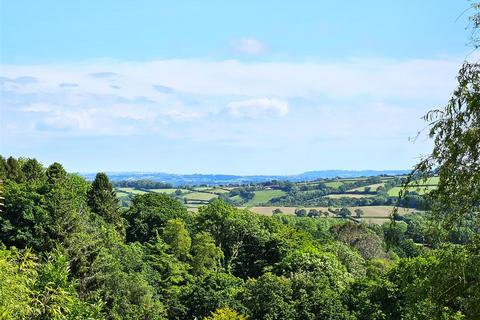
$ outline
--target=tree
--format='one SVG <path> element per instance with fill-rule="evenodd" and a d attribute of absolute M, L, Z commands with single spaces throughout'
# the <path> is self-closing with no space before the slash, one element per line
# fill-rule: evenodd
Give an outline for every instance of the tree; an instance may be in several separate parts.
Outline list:
<path fill-rule="evenodd" d="M 278 214 L 282 214 L 283 213 L 281 209 L 277 208 L 273 210 L 272 213 L 274 215 Z"/>
<path fill-rule="evenodd" d="M 121 218 L 119 213 L 118 202 L 115 192 L 112 185 L 109 180 L 107 175 L 104 173 L 97 173 L 97 174 L 88 192 L 87 198 L 88 204 L 91 210 L 95 213 L 99 215 L 107 221 L 107 222 L 112 223 L 118 227 L 122 226 Z"/>
<path fill-rule="evenodd" d="M 225 308 L 220 308 L 211 313 L 211 315 L 203 319 L 208 320 L 246 320 L 246 318 L 245 317 L 234 310 L 231 309 L 227 307 Z"/>
<path fill-rule="evenodd" d="M 476 221 L 480 224 L 480 190 L 478 186 L 480 182 L 480 132 L 477 127 L 480 122 L 480 64 L 465 63 L 459 73 L 458 80 L 458 86 L 446 107 L 441 110 L 433 110 L 426 115 L 425 119 L 431 122 L 429 135 L 434 141 L 434 147 L 431 154 L 416 166 L 407 184 L 415 177 L 420 175 L 426 178 L 438 173 L 439 180 L 437 189 L 429 193 L 428 197 L 431 204 L 432 217 L 441 225 L 443 230 L 461 226 L 466 219 Z"/>
<path fill-rule="evenodd" d="M 427 113 L 424 118 L 428 123 L 429 129 L 428 133 L 434 144 L 432 152 L 418 163 L 407 180 L 401 197 L 405 195 L 407 186 L 419 177 L 427 178 L 437 174 L 439 178 L 437 189 L 429 193 L 427 197 L 431 206 L 431 216 L 438 228 L 434 231 L 439 240 L 445 239 L 449 229 L 462 227 L 466 221 L 474 221 L 477 228 L 480 227 L 480 134 L 479 126 L 480 120 L 480 63 L 465 62 L 457 75 L 458 84 L 446 106 L 440 109 L 435 109 Z M 480 3 L 473 3 L 472 7 L 475 11 L 471 18 L 473 24 L 472 43 L 476 49 L 479 45 L 478 31 L 480 27 Z"/>
<path fill-rule="evenodd" d="M 351 217 L 351 212 L 348 208 L 344 207 L 342 207 L 338 213 L 337 215 L 340 217 L 345 219 Z"/>
<path fill-rule="evenodd" d="M 0 319 L 4 320 L 9 319 L 25 319 L 33 317 L 38 312 L 34 306 L 34 291 L 32 285 L 36 278 L 37 274 L 35 268 L 35 256 L 28 250 L 21 254 L 18 250 L 8 250 L 4 247 L 0 245 Z"/>
<path fill-rule="evenodd" d="M 194 243 L 192 249 L 193 253 L 192 270 L 196 275 L 203 274 L 208 272 L 217 271 L 220 267 L 221 263 L 221 259 L 223 259 L 223 254 L 222 250 L 215 245 L 215 241 L 209 233 L 205 232 L 200 232 L 195 236 Z"/>
<path fill-rule="evenodd" d="M 249 279 L 246 283 L 245 288 L 241 296 L 241 300 L 243 304 L 248 310 L 248 317 L 254 319 L 287 319 L 295 319 L 295 306 L 292 300 L 292 296 L 293 292 L 291 286 L 291 281 L 284 277 L 279 277 L 270 273 L 266 273 L 257 279 Z"/>
<path fill-rule="evenodd" d="M 307 216 L 307 212 L 304 208 L 300 208 L 295 210 L 295 215 L 297 215 L 299 217 L 305 217 Z"/>
<path fill-rule="evenodd" d="M 6 161 L 6 178 L 17 182 L 22 182 L 25 178 L 22 171 L 21 170 L 21 165 L 18 160 L 10 156 Z"/>
<path fill-rule="evenodd" d="M 39 315 L 30 319 L 52 319 L 57 320 L 70 319 L 103 319 L 102 303 L 88 304 L 81 300 L 76 290 L 77 283 L 71 280 L 67 256 L 58 251 L 54 251 L 48 258 L 46 262 L 39 267 L 38 276 L 34 284 L 35 296 L 34 305 L 39 311 Z"/>
<path fill-rule="evenodd" d="M 336 239 L 349 245 L 359 250 L 360 254 L 366 259 L 370 259 L 378 257 L 384 257 L 385 253 L 383 247 L 382 239 L 364 225 L 351 222 L 333 226 L 329 229 L 334 235 Z"/>
<path fill-rule="evenodd" d="M 27 159 L 23 165 L 22 168 L 23 175 L 25 176 L 26 180 L 31 182 L 33 181 L 40 180 L 44 179 L 45 175 L 45 171 L 42 165 L 35 159 Z"/>
<path fill-rule="evenodd" d="M 185 263 L 180 261 L 173 255 L 168 252 L 170 248 L 159 236 L 153 241 L 145 244 L 144 250 L 145 252 L 145 260 L 149 267 L 147 273 L 147 278 L 150 284 L 155 288 L 156 294 L 162 302 L 166 305 L 167 309 L 168 317 L 173 319 L 182 318 L 180 317 L 185 311 L 185 306 L 179 301 L 182 290 L 185 285 L 189 283 L 190 277 L 188 273 L 190 266 Z"/>
<path fill-rule="evenodd" d="M 53 185 L 66 179 L 67 175 L 67 174 L 63 167 L 60 163 L 55 162 L 47 168 L 46 173 L 47 178 L 47 182 L 51 185 Z"/>
<path fill-rule="evenodd" d="M 308 213 L 308 217 L 313 217 L 311 218 L 318 217 L 322 214 L 318 211 L 320 210 L 314 209 L 310 209 Z"/>
<path fill-rule="evenodd" d="M 364 214 L 364 211 L 361 209 L 358 208 L 354 210 L 355 213 L 357 218 L 361 218 Z"/>
<path fill-rule="evenodd" d="M 7 177 L 7 164 L 6 159 L 2 156 L 0 154 L 0 179 L 1 179 L 5 180 Z"/>
<path fill-rule="evenodd" d="M 127 220 L 126 233 L 127 241 L 133 242 L 135 241 L 146 242 L 154 238 L 159 234 L 161 235 L 168 220 L 179 218 L 185 221 L 189 219 L 189 215 L 185 207 L 179 202 L 168 195 L 155 193 L 148 193 L 141 195 L 136 195 L 132 201 L 132 205 L 125 214 L 126 222 Z"/>
<path fill-rule="evenodd" d="M 194 281 L 183 287 L 180 299 L 181 303 L 185 306 L 186 312 L 181 319 L 202 319 L 220 308 L 230 307 L 240 311 L 242 307 L 237 297 L 243 286 L 243 280 L 236 277 L 230 274 L 221 272 L 208 272 L 210 273 L 195 277 Z"/>
<path fill-rule="evenodd" d="M 189 258 L 190 254 L 191 240 L 190 236 L 186 228 L 183 220 L 179 219 L 172 219 L 167 221 L 163 234 L 166 243 L 169 245 L 174 256 L 183 261 L 185 261 Z"/>

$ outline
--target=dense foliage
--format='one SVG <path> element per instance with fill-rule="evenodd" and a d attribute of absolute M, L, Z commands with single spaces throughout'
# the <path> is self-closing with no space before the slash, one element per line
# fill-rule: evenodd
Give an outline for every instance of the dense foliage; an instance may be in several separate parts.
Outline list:
<path fill-rule="evenodd" d="M 480 255 L 467 244 L 444 244 L 432 250 L 422 245 L 429 243 L 427 236 L 428 221 L 421 216 L 410 215 L 403 221 L 381 226 L 358 224 L 346 219 L 330 218 L 311 212 L 304 217 L 290 216 L 278 213 L 271 218 L 233 207 L 220 200 L 215 200 L 195 213 L 190 212 L 171 195 L 149 193 L 135 196 L 130 209 L 119 208 L 107 176 L 100 172 L 91 184 L 75 174 L 68 174 L 57 162 L 44 169 L 35 159 L 16 159 L 11 157 L 0 161 L 0 167 L 5 203 L 0 216 L 0 319 L 347 319 L 476 319 L 479 312 Z M 397 243 L 387 248 L 384 237 L 396 232 Z"/>
<path fill-rule="evenodd" d="M 58 162 L 45 168 L 35 159 L 0 158 L 1 193 L 4 198 L 0 213 L 0 319 L 270 319 L 323 319 L 368 320 L 372 319 L 443 320 L 480 319 L 480 74 L 480 65 L 466 62 L 458 75 L 459 84 L 446 107 L 432 112 L 425 118 L 431 122 L 430 135 L 434 140 L 434 151 L 417 166 L 410 180 L 439 175 L 438 189 L 428 195 L 428 211 L 407 216 L 382 226 L 358 224 L 349 220 L 353 212 L 341 209 L 338 215 L 346 218 L 329 218 L 317 212 L 299 211 L 295 217 L 276 212 L 273 217 L 259 216 L 216 199 L 193 214 L 172 196 L 153 193 L 136 195 L 128 209 L 119 208 L 110 182 L 105 174 L 99 173 L 91 184 L 77 175 L 67 173 Z M 289 196 L 297 193 L 293 184 L 277 183 Z M 305 190 L 320 194 L 329 187 L 321 185 L 313 190 L 307 186 Z M 252 190 L 243 188 L 237 195 L 248 199 Z M 473 26 L 478 30 L 479 14 L 473 14 Z M 474 32 L 473 43 L 478 48 L 478 38 Z M 480 9 L 477 3 L 471 8 Z"/>

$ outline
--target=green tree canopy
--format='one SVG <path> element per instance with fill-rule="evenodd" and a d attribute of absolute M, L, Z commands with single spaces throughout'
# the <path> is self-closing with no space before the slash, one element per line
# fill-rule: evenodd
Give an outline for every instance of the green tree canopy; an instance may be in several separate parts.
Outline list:
<path fill-rule="evenodd" d="M 132 202 L 132 205 L 125 214 L 126 222 L 127 220 L 126 233 L 127 241 L 135 241 L 146 242 L 156 237 L 157 234 L 162 234 L 163 230 L 168 220 L 179 218 L 184 220 L 189 220 L 189 215 L 186 209 L 181 203 L 167 195 L 154 193 L 149 193 L 141 195 L 136 195 Z"/>
<path fill-rule="evenodd" d="M 121 220 L 119 212 L 118 203 L 115 192 L 112 185 L 109 180 L 107 175 L 104 173 L 97 173 L 95 179 L 92 183 L 89 191 L 88 192 L 88 204 L 91 210 L 105 219 L 107 222 L 112 223 L 118 226 L 122 225 Z"/>

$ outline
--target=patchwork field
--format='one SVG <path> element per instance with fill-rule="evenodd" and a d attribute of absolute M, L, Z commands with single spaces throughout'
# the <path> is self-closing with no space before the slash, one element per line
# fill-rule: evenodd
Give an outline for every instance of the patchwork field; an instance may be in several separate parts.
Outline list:
<path fill-rule="evenodd" d="M 343 182 L 337 181 L 332 181 L 331 182 L 327 182 L 324 184 L 328 187 L 333 188 L 338 188 L 343 185 Z"/>
<path fill-rule="evenodd" d="M 393 206 L 358 206 L 354 207 L 348 207 L 354 216 L 356 209 L 360 209 L 364 213 L 361 220 L 366 222 L 373 221 L 371 223 L 383 223 L 389 220 L 394 208 Z M 299 208 L 295 207 L 277 207 L 271 206 L 267 207 L 259 206 L 249 207 L 247 209 L 253 212 L 260 214 L 269 216 L 273 214 L 273 210 L 280 209 L 284 214 L 288 214 L 292 215 L 295 214 L 295 210 Z M 404 215 L 415 212 L 419 210 L 400 208 L 398 210 L 399 215 Z M 311 209 L 316 209 L 322 212 L 327 212 L 329 208 L 323 207 L 304 207 L 307 211 Z M 334 216 L 333 213 L 329 215 Z"/>
<path fill-rule="evenodd" d="M 186 193 L 191 192 L 187 189 L 177 189 L 171 188 L 167 189 L 163 188 L 164 189 L 149 189 L 151 192 L 162 193 L 168 194 L 172 194 L 176 192 L 176 190 L 179 190 L 183 192 L 181 193 Z"/>
<path fill-rule="evenodd" d="M 137 194 L 144 194 L 148 192 L 141 190 L 140 190 L 133 188 L 126 187 L 122 188 L 118 188 L 118 191 L 126 193 Z"/>
<path fill-rule="evenodd" d="M 254 191 L 255 195 L 253 199 L 247 202 L 246 206 L 255 206 L 259 204 L 265 203 L 274 198 L 282 196 L 286 194 L 286 192 L 279 190 L 263 190 L 259 191 Z"/>
<path fill-rule="evenodd" d="M 228 193 L 231 191 L 223 188 L 215 188 L 213 189 L 208 189 L 207 191 L 217 194 L 223 194 Z"/>
<path fill-rule="evenodd" d="M 217 195 L 211 193 L 201 192 L 193 192 L 185 195 L 185 198 L 187 198 L 187 200 L 193 200 L 208 201 L 212 199 L 217 197 Z"/>
<path fill-rule="evenodd" d="M 344 193 L 340 194 L 330 194 L 323 197 L 334 199 L 349 198 L 357 198 L 355 199 L 372 197 L 376 196 L 373 194 L 365 194 L 347 193 Z"/>
<path fill-rule="evenodd" d="M 323 203 L 329 203 L 330 209 L 337 210 L 341 208 L 343 202 L 355 217 L 355 209 L 363 210 L 361 220 L 370 223 L 383 223 L 388 221 L 393 210 L 392 201 L 387 199 L 384 194 L 378 194 L 376 190 L 380 187 L 391 188 L 387 191 L 389 197 L 397 197 L 401 189 L 399 176 L 395 181 L 396 186 L 392 188 L 390 182 L 396 177 L 382 177 L 378 182 L 364 186 L 352 188 L 342 193 L 332 193 L 322 196 L 319 190 L 324 189 L 321 184 L 337 190 L 343 186 L 364 181 L 369 178 L 361 177 L 362 178 L 332 179 L 300 182 L 293 184 L 297 186 L 290 191 L 286 189 L 281 190 L 281 183 L 275 187 L 267 187 L 260 184 L 255 187 L 256 191 L 248 191 L 248 186 L 202 186 L 180 189 L 181 194 L 176 195 L 177 188 L 142 189 L 130 188 L 116 188 L 118 199 L 131 198 L 135 195 L 152 192 L 168 194 L 175 197 L 187 206 L 189 211 L 195 211 L 201 206 L 220 196 L 228 197 L 227 201 L 242 208 L 247 208 L 256 213 L 264 215 L 272 215 L 273 210 L 279 209 L 286 214 L 294 214 L 296 209 L 303 208 L 307 210 L 316 209 L 320 211 L 323 217 L 329 212 L 328 208 L 317 206 Z M 439 178 L 434 177 L 424 181 L 415 181 L 416 185 L 408 188 L 410 191 L 414 191 L 421 195 L 435 189 Z M 358 204 L 365 204 L 364 198 L 376 198 L 371 201 L 383 201 L 387 205 L 367 206 L 354 206 Z M 276 206 L 269 204 L 272 199 L 280 197 L 286 195 L 290 196 L 283 200 L 285 205 L 280 204 Z M 403 215 L 416 210 L 399 209 L 399 214 Z M 253 198 L 248 201 L 249 192 L 253 192 Z M 369 193 L 364 193 L 366 188 L 370 188 Z M 229 192 L 237 190 L 233 194 L 229 197 Z M 321 200 L 326 198 L 330 200 L 326 202 Z M 128 205 L 128 200 L 121 203 Z M 335 214 L 330 212 L 330 216 L 335 217 Z M 333 192 L 331 189 L 326 192 Z"/>
<path fill-rule="evenodd" d="M 354 188 L 349 190 L 347 190 L 347 192 L 351 192 L 355 191 L 360 192 L 364 192 L 366 188 L 370 188 L 371 193 L 372 192 L 374 192 L 378 189 L 377 188 L 385 186 L 385 183 L 376 183 L 378 184 L 373 184 L 361 187 Z"/>
<path fill-rule="evenodd" d="M 421 186 L 417 186 L 407 187 L 406 191 L 407 190 L 410 192 L 415 192 L 420 195 L 426 194 L 432 190 L 436 190 L 434 189 L 438 188 L 434 185 L 423 185 Z M 398 197 L 400 192 L 403 188 L 401 187 L 395 187 L 387 191 L 389 196 Z"/>

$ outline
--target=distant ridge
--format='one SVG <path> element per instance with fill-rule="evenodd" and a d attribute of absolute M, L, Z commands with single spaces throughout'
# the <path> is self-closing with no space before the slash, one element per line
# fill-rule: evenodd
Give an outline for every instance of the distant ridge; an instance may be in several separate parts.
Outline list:
<path fill-rule="evenodd" d="M 238 175 L 216 174 L 173 174 L 158 172 L 107 172 L 107 174 L 112 181 L 133 180 L 137 180 L 146 179 L 161 182 L 169 183 L 176 186 L 181 185 L 221 185 L 234 184 L 259 183 L 274 180 L 279 180 L 295 182 L 303 181 L 307 181 L 319 179 L 348 178 L 356 178 L 364 176 L 395 175 L 409 174 L 410 170 L 320 170 L 318 171 L 310 171 L 294 175 Z M 96 173 L 78 173 L 88 180 L 93 180 Z"/>

